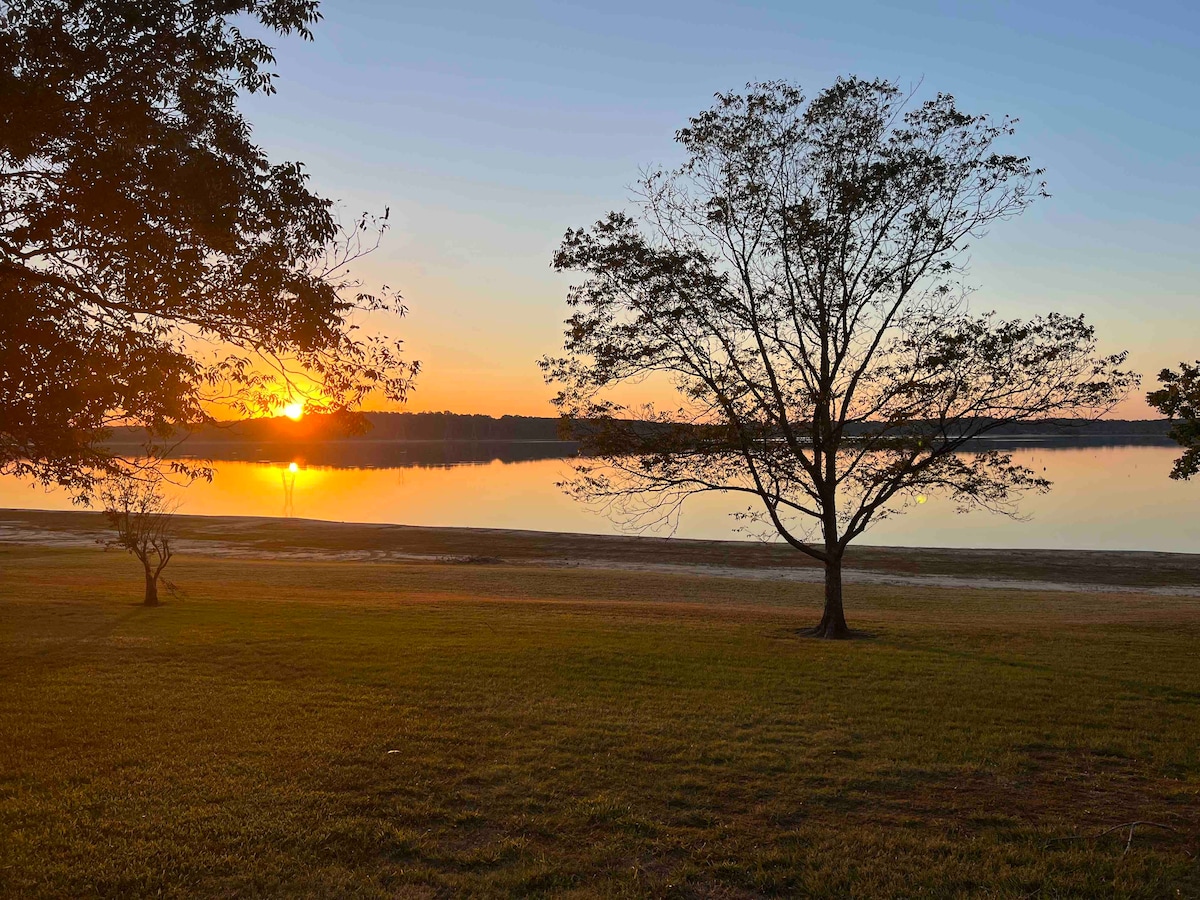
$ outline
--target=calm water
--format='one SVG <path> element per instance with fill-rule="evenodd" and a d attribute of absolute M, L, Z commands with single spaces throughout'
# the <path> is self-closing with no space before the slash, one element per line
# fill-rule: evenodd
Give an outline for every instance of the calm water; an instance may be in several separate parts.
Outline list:
<path fill-rule="evenodd" d="M 619 534 L 620 529 L 604 517 L 564 496 L 554 484 L 571 471 L 566 459 L 539 459 L 530 461 L 369 467 L 317 466 L 298 461 L 295 473 L 286 462 L 218 461 L 215 481 L 179 489 L 183 513 L 213 515 L 293 516 L 326 520 L 424 525 L 489 527 Z M 1016 521 L 988 513 L 956 514 L 950 503 L 934 498 L 905 515 L 878 524 L 859 540 L 864 543 L 909 546 L 1101 549 L 1137 549 L 1200 553 L 1200 481 L 1182 484 L 1166 477 L 1178 449 L 1168 446 L 1116 446 L 1080 447 L 1034 446 L 1014 451 L 1014 458 L 1055 481 L 1050 495 L 1029 497 L 1021 507 L 1028 521 Z M 728 498 L 694 497 L 684 508 L 676 534 L 684 538 L 740 538 L 728 513 L 744 507 Z M 0 478 L 0 507 L 70 509 L 69 499 L 62 493 L 34 488 L 10 478 Z"/>

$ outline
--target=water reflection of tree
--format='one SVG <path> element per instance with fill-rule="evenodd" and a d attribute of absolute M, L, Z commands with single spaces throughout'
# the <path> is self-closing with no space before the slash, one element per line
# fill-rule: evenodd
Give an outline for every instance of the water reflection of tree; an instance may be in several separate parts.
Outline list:
<path fill-rule="evenodd" d="M 295 517 L 294 496 L 294 490 L 298 472 L 298 468 L 294 462 L 290 466 L 281 470 L 281 475 L 284 497 L 282 517 Z"/>

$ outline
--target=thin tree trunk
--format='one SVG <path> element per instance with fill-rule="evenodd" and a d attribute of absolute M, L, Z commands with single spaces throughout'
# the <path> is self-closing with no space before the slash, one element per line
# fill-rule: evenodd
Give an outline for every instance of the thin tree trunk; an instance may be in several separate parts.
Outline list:
<path fill-rule="evenodd" d="M 159 605 L 157 586 L 157 576 L 147 567 L 145 571 L 145 592 L 144 605 L 150 607 L 155 607 Z"/>
<path fill-rule="evenodd" d="M 849 636 L 849 631 L 844 617 L 842 583 L 842 561 L 840 556 L 830 556 L 826 563 L 825 572 L 825 604 L 822 618 L 819 624 L 813 631 L 814 636 L 830 639 L 841 639 Z"/>

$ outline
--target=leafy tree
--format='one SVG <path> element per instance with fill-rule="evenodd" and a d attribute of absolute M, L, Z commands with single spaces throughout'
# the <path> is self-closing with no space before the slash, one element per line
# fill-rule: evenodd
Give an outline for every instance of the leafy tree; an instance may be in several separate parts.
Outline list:
<path fill-rule="evenodd" d="M 163 571 L 173 556 L 171 527 L 178 504 L 166 498 L 162 492 L 162 479 L 126 476 L 106 478 L 101 493 L 105 516 L 117 535 L 108 545 L 127 551 L 143 565 L 145 582 L 144 605 L 150 607 L 159 606 L 158 586 Z M 175 587 L 168 582 L 168 587 L 173 591 Z"/>
<path fill-rule="evenodd" d="M 1182 361 L 1178 372 L 1164 368 L 1157 377 L 1163 387 L 1146 395 L 1148 403 L 1174 421 L 1170 436 L 1186 450 L 1175 462 L 1170 477 L 1177 479 L 1188 479 L 1200 472 L 1200 359 L 1193 365 Z"/>
<path fill-rule="evenodd" d="M 968 241 L 1022 211 L 1045 190 L 1027 158 L 998 151 L 1014 122 L 963 113 L 945 93 L 918 105 L 890 82 L 847 78 L 807 101 L 798 87 L 782 82 L 749 85 L 746 93 L 723 94 L 676 135 L 688 158 L 677 170 L 649 172 L 640 184 L 639 217 L 613 211 L 589 230 L 568 231 L 553 266 L 587 276 L 570 293 L 564 357 L 542 360 L 548 379 L 563 385 L 557 401 L 595 458 L 582 464 L 567 489 L 638 525 L 674 516 L 685 497 L 712 490 L 750 497 L 749 528 L 776 535 L 825 566 L 825 607 L 816 635 L 845 637 L 841 565 L 847 546 L 874 522 L 938 491 L 969 507 L 1011 512 L 1022 491 L 1048 489 L 1049 483 L 1001 452 L 970 444 L 998 427 L 1031 418 L 1098 413 L 1123 396 L 1137 377 L 1119 370 L 1125 355 L 1097 356 L 1094 330 L 1081 319 L 1049 314 L 1024 323 L 969 312 L 961 280 Z M 632 409 L 615 401 L 611 388 L 666 376 L 683 404 L 674 412 Z"/>
<path fill-rule="evenodd" d="M 240 414 L 268 411 L 301 395 L 315 410 L 351 411 L 371 389 L 402 400 L 416 365 L 403 362 L 397 342 L 357 331 L 351 320 L 370 313 L 403 314 L 401 300 L 389 290 L 371 294 L 348 275 L 347 264 L 372 246 L 372 221 L 366 217 L 343 228 L 329 201 L 313 193 L 300 163 L 271 163 L 236 106 L 242 92 L 273 92 L 272 49 L 252 32 L 309 37 L 319 14 L 315 0 L 9 0 L 0 7 L 0 470 L 72 487 L 86 496 L 98 477 L 121 468 L 102 446 L 107 427 L 115 423 L 143 425 L 154 439 L 208 419 L 217 402 Z"/>

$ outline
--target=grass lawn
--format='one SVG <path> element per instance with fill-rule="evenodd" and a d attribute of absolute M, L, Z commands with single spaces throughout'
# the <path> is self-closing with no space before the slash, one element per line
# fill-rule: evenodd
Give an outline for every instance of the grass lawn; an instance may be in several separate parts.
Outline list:
<path fill-rule="evenodd" d="M 819 585 L 562 568 L 178 558 L 167 572 L 188 594 L 156 610 L 140 609 L 137 564 L 112 552 L 0 547 L 0 895 L 431 896 L 492 895 L 741 897 L 748 896 L 1200 897 L 1200 601 L 1195 598 L 862 586 L 848 587 L 848 615 L 871 638 L 830 644 L 796 636 L 818 617 Z M 1145 826 L 1096 835 L 1132 821 L 1153 821 L 1174 830 Z"/>

